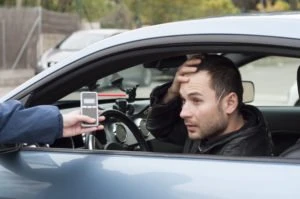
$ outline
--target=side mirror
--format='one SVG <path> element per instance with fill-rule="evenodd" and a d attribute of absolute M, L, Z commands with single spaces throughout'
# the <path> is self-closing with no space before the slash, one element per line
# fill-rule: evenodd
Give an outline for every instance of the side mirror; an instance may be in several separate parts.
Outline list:
<path fill-rule="evenodd" d="M 243 102 L 245 103 L 249 103 L 254 101 L 255 93 L 254 83 L 251 81 L 242 81 L 243 89 L 244 89 L 243 98 Z"/>

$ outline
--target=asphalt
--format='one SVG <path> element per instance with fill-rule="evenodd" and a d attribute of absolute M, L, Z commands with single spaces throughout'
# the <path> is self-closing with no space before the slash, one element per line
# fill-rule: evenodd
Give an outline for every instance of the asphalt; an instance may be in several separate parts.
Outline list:
<path fill-rule="evenodd" d="M 0 97 L 4 95 L 16 87 L 29 79 L 34 76 L 34 70 L 32 69 L 17 69 L 13 70 L 7 69 L 0 69 Z"/>

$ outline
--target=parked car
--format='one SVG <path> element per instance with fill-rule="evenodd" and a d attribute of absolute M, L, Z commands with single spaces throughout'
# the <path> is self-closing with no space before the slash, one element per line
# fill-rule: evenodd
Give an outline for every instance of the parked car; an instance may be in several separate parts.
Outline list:
<path fill-rule="evenodd" d="M 39 60 L 35 69 L 35 75 L 46 69 L 54 65 L 60 61 L 66 58 L 84 48 L 96 42 L 107 38 L 121 33 L 127 31 L 127 29 L 94 29 L 90 30 L 83 30 L 77 31 L 71 34 L 58 44 L 55 47 L 51 48 L 44 53 Z M 135 71 L 129 70 L 124 70 L 122 73 L 123 76 L 130 77 L 134 76 L 133 80 L 143 86 L 151 83 L 152 79 L 152 75 L 151 70 L 140 66 Z M 111 79 L 111 76 L 106 78 Z M 110 82 L 109 81 L 104 82 Z"/>
<path fill-rule="evenodd" d="M 99 91 L 99 108 L 103 110 L 122 110 L 126 118 L 115 113 L 107 118 L 105 133 L 89 134 L 68 139 L 60 139 L 50 146 L 38 144 L 28 146 L 26 143 L 13 145 L 2 145 L 0 149 L 0 198 L 165 198 L 185 198 L 194 199 L 229 198 L 233 199 L 248 198 L 299 198 L 300 158 L 296 156 L 292 159 L 281 155 L 285 151 L 296 143 L 300 136 L 300 109 L 293 106 L 281 106 L 280 103 L 272 104 L 273 100 L 282 100 L 278 92 L 286 96 L 288 89 L 296 80 L 294 69 L 298 67 L 300 59 L 300 22 L 300 13 L 282 13 L 278 14 L 268 14 L 221 17 L 184 21 L 151 26 L 122 33 L 93 44 L 50 67 L 1 98 L 1 102 L 13 99 L 21 100 L 27 108 L 42 104 L 50 104 L 58 106 L 63 113 L 79 108 L 79 91 L 85 87 L 92 91 Z M 187 56 L 195 53 L 210 53 L 228 57 L 239 67 L 244 80 L 254 81 L 256 96 L 259 100 L 258 107 L 263 113 L 273 137 L 275 153 L 275 157 L 227 157 L 215 155 L 181 154 L 181 148 L 155 139 L 145 128 L 145 123 L 149 109 L 149 95 L 153 88 L 165 82 L 153 82 L 147 87 L 140 88 L 133 84 L 122 84 L 131 80 L 121 76 L 116 76 L 108 88 L 101 87 L 101 81 L 111 75 L 129 68 L 134 69 L 141 66 L 161 71 L 164 67 L 169 68 L 178 67 Z M 289 66 L 275 64 L 283 58 L 293 59 Z M 108 137 L 113 140 L 113 145 L 107 141 Z M 94 83 L 100 81 L 100 86 Z M 167 60 L 167 64 L 161 64 Z M 122 91 L 116 87 L 122 87 Z"/>

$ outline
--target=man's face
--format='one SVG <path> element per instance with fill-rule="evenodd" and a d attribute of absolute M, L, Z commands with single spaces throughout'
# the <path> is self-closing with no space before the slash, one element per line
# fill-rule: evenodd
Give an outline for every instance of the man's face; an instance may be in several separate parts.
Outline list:
<path fill-rule="evenodd" d="M 182 100 L 183 105 L 181 110 L 180 117 L 183 119 L 188 131 L 189 139 L 196 140 L 206 138 L 212 136 L 217 135 L 224 132 L 227 126 L 228 122 L 228 118 L 223 109 L 221 104 L 221 100 L 216 98 L 216 94 L 214 90 L 210 87 L 210 74 L 206 71 L 201 71 L 196 73 L 187 75 L 190 77 L 189 82 L 181 84 L 180 89 L 180 93 Z"/>

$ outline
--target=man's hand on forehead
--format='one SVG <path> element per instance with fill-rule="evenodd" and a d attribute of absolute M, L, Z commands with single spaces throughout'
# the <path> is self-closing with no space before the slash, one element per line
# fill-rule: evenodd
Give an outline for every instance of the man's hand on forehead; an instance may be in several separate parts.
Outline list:
<path fill-rule="evenodd" d="M 182 64 L 178 69 L 176 73 L 173 81 L 172 84 L 168 90 L 167 94 L 165 96 L 162 101 L 164 102 L 162 103 L 167 103 L 174 98 L 179 96 L 180 84 L 185 83 L 186 83 L 190 80 L 189 79 L 188 75 L 191 74 L 195 73 L 197 70 L 197 66 L 201 63 L 201 59 L 197 58 L 192 58 L 194 59 L 189 59 Z"/>
<path fill-rule="evenodd" d="M 195 58 L 197 57 L 189 59 L 180 67 L 196 67 L 201 63 L 201 59 L 199 58 Z"/>

